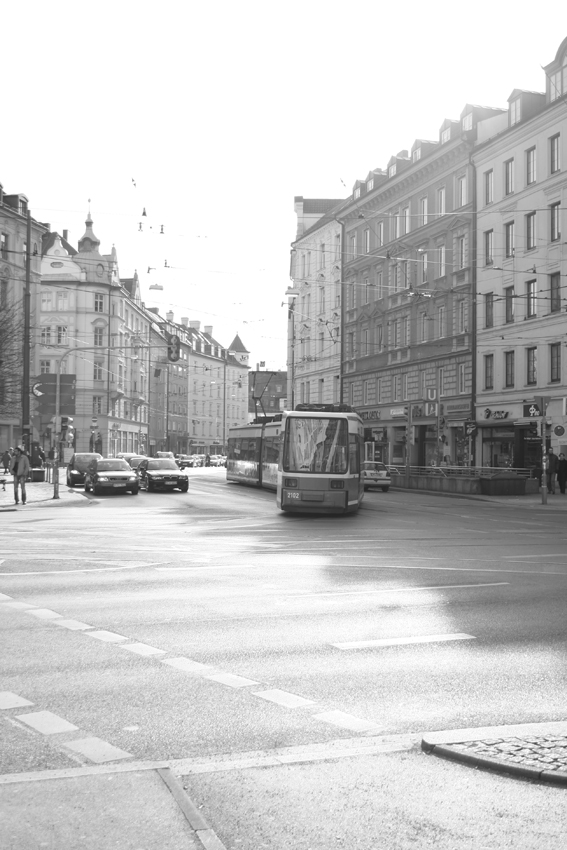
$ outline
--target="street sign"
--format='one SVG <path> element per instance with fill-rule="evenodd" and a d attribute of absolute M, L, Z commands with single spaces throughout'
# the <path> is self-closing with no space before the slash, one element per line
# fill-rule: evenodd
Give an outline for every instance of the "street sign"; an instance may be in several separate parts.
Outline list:
<path fill-rule="evenodd" d="M 40 374 L 35 378 L 31 390 L 32 394 L 38 399 L 38 410 L 44 417 L 49 418 L 55 414 L 56 394 L 56 374 L 52 373 Z M 75 416 L 75 400 L 76 378 L 76 374 L 66 374 L 60 376 L 60 407 L 59 414 Z"/>
<path fill-rule="evenodd" d="M 437 400 L 437 388 L 435 387 L 428 387 L 430 388 L 426 388 L 427 398 L 428 401 L 432 402 Z"/>
<path fill-rule="evenodd" d="M 425 403 L 425 417 L 432 417 L 437 415 L 437 403 L 429 401 Z"/>
<path fill-rule="evenodd" d="M 562 425 L 558 425 L 554 427 L 554 432 L 556 436 L 563 436 L 565 433 L 565 429 Z"/>
<path fill-rule="evenodd" d="M 44 395 L 44 391 L 42 391 L 41 386 L 42 386 L 41 382 L 37 382 L 35 383 L 34 383 L 31 389 L 32 394 L 38 398 Z"/>

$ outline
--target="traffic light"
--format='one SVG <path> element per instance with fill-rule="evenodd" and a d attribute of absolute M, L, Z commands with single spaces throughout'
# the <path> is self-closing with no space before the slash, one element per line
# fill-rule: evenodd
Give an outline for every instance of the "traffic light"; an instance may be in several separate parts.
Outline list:
<path fill-rule="evenodd" d="M 61 441 L 69 444 L 73 443 L 75 435 L 75 431 L 72 417 L 62 416 L 61 419 Z"/>
<path fill-rule="evenodd" d="M 172 362 L 177 362 L 180 358 L 180 339 L 177 335 L 169 334 L 168 337 L 168 360 Z"/>

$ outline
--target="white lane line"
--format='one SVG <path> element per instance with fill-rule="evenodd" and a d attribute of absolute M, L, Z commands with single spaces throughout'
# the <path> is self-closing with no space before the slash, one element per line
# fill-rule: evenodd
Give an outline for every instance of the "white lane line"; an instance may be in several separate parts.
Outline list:
<path fill-rule="evenodd" d="M 84 756 L 97 764 L 129 758 L 133 758 L 132 754 L 126 751 L 120 749 L 97 737 L 88 737 L 70 742 L 66 742 L 64 746 Z"/>
<path fill-rule="evenodd" d="M 307 593 L 284 594 L 286 598 L 300 598 L 307 597 L 330 596 L 362 595 L 395 593 L 412 592 L 420 592 L 438 590 L 446 590 L 476 588 L 507 586 L 510 582 L 492 582 L 488 583 L 469 584 L 455 585 L 425 586 L 415 587 L 409 586 L 405 587 L 385 589 L 352 591 L 326 591 Z"/>
<path fill-rule="evenodd" d="M 335 710 L 312 715 L 314 719 L 320 720 L 327 723 L 357 732 L 376 731 L 381 728 L 378 724 L 362 719 L 341 711 Z"/>
<path fill-rule="evenodd" d="M 242 677 L 233 674 L 220 672 L 222 673 L 216 673 L 205 675 L 204 678 L 226 685 L 230 687 L 237 688 L 261 684 L 259 682 Z"/>
<path fill-rule="evenodd" d="M 11 692 L 0 692 L 0 710 L 2 710 L 30 706 L 34 703 Z"/>
<path fill-rule="evenodd" d="M 141 656 L 152 656 L 161 654 L 165 654 L 165 651 L 146 644 L 137 642 L 132 644 L 122 644 L 121 648 L 140 655 Z"/>
<path fill-rule="evenodd" d="M 60 619 L 54 622 L 59 626 L 72 630 L 82 630 L 93 629 L 94 627 L 88 624 L 72 619 Z"/>
<path fill-rule="evenodd" d="M 176 658 L 164 659 L 160 662 L 182 671 L 199 675 L 209 672 L 213 669 L 210 665 L 203 664 L 184 657 L 180 657 Z"/>
<path fill-rule="evenodd" d="M 339 649 L 344 650 L 363 648 L 394 646 L 461 640 L 471 640 L 476 639 L 474 636 L 463 633 L 453 633 L 455 634 L 428 635 L 422 636 L 391 638 L 350 642 L 332 643 L 331 645 Z"/>
<path fill-rule="evenodd" d="M 1 593 L 0 594 L 0 601 L 12 600 L 11 599 L 13 598 L 11 596 Z"/>
<path fill-rule="evenodd" d="M 269 690 L 260 692 L 253 692 L 254 695 L 288 708 L 295 708 L 315 704 L 314 701 L 278 689 Z"/>
<path fill-rule="evenodd" d="M 51 620 L 62 618 L 62 615 L 49 609 L 36 608 L 25 612 L 40 619 Z"/>
<path fill-rule="evenodd" d="M 11 602 L 5 602 L 0 605 L 0 609 L 5 608 L 11 608 L 19 610 L 29 609 L 37 607 L 28 603 L 17 601 L 13 601 Z"/>
<path fill-rule="evenodd" d="M 67 732 L 76 731 L 78 727 L 49 711 L 39 711 L 32 713 L 17 715 L 16 719 L 45 735 L 57 734 Z"/>
<path fill-rule="evenodd" d="M 117 643 L 123 641 L 128 640 L 128 638 L 113 632 L 105 630 L 97 630 L 95 631 L 86 631 L 85 634 L 91 637 L 93 637 L 99 640 L 111 643 Z"/>
<path fill-rule="evenodd" d="M 150 564 L 133 564 L 109 567 L 101 568 L 71 569 L 67 570 L 50 570 L 28 571 L 18 571 L 17 576 L 38 575 L 56 575 L 61 574 L 65 575 L 87 573 L 115 571 L 139 569 L 147 568 L 155 566 L 156 561 Z M 14 576 L 14 572 L 0 572 L 0 576 Z M 72 559 L 75 560 L 83 560 L 81 559 Z"/>

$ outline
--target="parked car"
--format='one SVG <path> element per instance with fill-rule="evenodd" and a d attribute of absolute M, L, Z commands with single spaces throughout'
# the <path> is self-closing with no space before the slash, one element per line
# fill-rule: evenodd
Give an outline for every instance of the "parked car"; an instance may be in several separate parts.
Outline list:
<path fill-rule="evenodd" d="M 156 490 L 169 490 L 178 489 L 182 492 L 187 492 L 189 488 L 189 478 L 187 473 L 183 470 L 181 470 L 174 460 L 167 458 L 147 458 L 138 466 L 138 474 L 141 486 L 149 492 Z"/>
<path fill-rule="evenodd" d="M 178 454 L 175 459 L 180 469 L 183 469 L 192 466 L 192 460 L 191 456 L 184 454 Z"/>
<path fill-rule="evenodd" d="M 117 458 L 123 459 L 130 463 L 130 459 L 136 457 L 140 457 L 139 453 L 135 452 L 119 452 L 116 454 L 116 458 Z"/>
<path fill-rule="evenodd" d="M 101 453 L 74 453 L 67 466 L 66 477 L 67 486 L 72 487 L 85 482 L 85 477 L 89 463 L 94 459 L 102 459 Z"/>
<path fill-rule="evenodd" d="M 135 455 L 128 458 L 127 461 L 132 469 L 137 470 L 138 466 L 142 461 L 147 459 L 147 456 L 141 455 Z"/>
<path fill-rule="evenodd" d="M 170 459 L 175 460 L 174 453 L 171 451 L 159 451 L 157 452 L 156 453 L 156 457 L 159 458 L 166 458 Z"/>
<path fill-rule="evenodd" d="M 384 492 L 388 492 L 391 482 L 391 475 L 389 470 L 384 463 L 376 461 L 364 461 L 362 466 L 364 485 L 364 489 L 366 490 L 372 487 L 378 487 Z"/>
<path fill-rule="evenodd" d="M 85 492 L 93 491 L 96 496 L 105 490 L 116 492 L 125 492 L 129 490 L 134 496 L 139 493 L 139 481 L 135 471 L 130 466 L 124 458 L 98 458 L 90 461 L 85 478 Z"/>
<path fill-rule="evenodd" d="M 193 467 L 201 467 L 205 466 L 206 455 L 204 454 L 195 454 L 192 456 L 193 460 Z"/>
<path fill-rule="evenodd" d="M 219 454 L 215 455 L 211 455 L 210 460 L 210 466 L 221 467 L 226 466 L 226 457 L 222 455 Z"/>

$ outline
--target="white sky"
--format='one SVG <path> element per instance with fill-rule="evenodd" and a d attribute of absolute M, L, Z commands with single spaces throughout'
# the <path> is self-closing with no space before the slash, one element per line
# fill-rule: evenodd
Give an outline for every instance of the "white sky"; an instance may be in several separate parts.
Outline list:
<path fill-rule="evenodd" d="M 406 2 L 284 2 L 157 2 L 127 0 L 47 3 L 2 3 L 2 126 L 0 134 L 0 179 L 6 192 L 27 194 L 33 216 L 60 232 L 67 227 L 72 245 L 82 236 L 90 197 L 94 229 L 104 254 L 115 244 L 122 278 L 138 270 L 145 304 L 213 326 L 214 337 L 227 346 L 238 331 L 250 354 L 251 367 L 264 360 L 268 369 L 285 368 L 286 310 L 282 303 L 289 280 L 289 249 L 295 235 L 294 196 L 341 198 L 372 168 L 385 168 L 391 155 L 411 147 L 416 138 L 436 139 L 444 118 L 458 118 L 466 102 L 504 108 L 513 88 L 545 90 L 542 66 L 550 63 L 567 31 L 567 3 L 550 0 L 541 9 L 501 0 Z M 150 283 L 162 283 L 164 292 L 149 291 Z"/>

